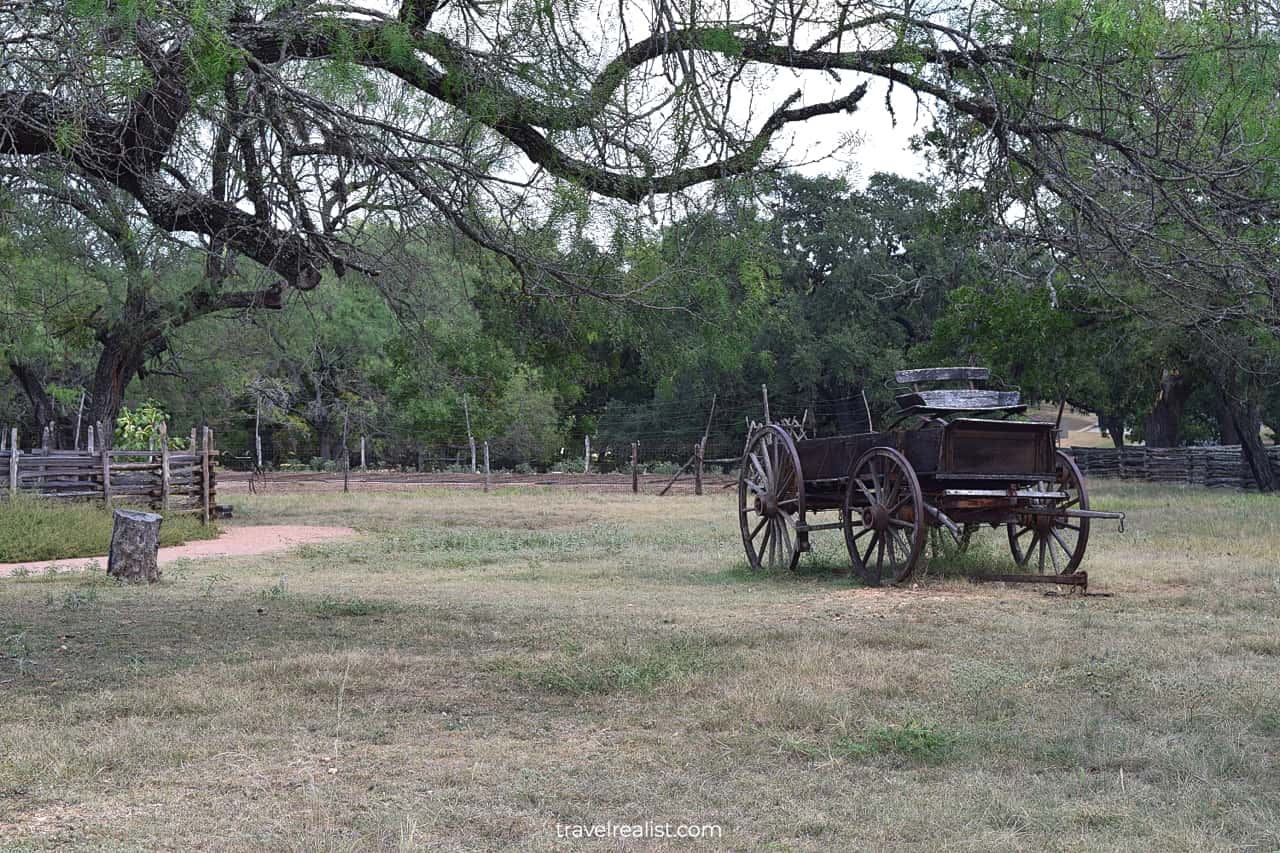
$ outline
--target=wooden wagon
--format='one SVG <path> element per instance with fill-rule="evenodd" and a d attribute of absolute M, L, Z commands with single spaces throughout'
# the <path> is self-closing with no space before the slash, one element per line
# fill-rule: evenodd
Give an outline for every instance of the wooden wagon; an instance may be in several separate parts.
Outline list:
<path fill-rule="evenodd" d="M 744 546 L 752 568 L 794 569 L 815 531 L 842 529 L 853 568 L 868 584 L 899 583 L 911 576 L 923 551 L 928 527 L 945 527 L 962 547 L 980 525 L 1006 526 L 1011 554 L 1021 573 L 984 576 L 984 580 L 1031 580 L 1087 586 L 1087 574 L 1078 570 L 1088 544 L 1090 519 L 1123 519 L 1123 513 L 1091 511 L 1083 477 L 1070 456 L 1057 448 L 1057 424 L 1008 418 L 1026 412 L 1017 392 L 984 388 L 990 371 L 972 366 L 899 371 L 898 417 L 887 431 L 796 440 L 779 425 L 765 425 L 749 438 L 739 477 L 739 518 Z M 839 520 L 821 523 L 814 516 L 828 511 L 839 512 Z M 967 388 L 930 388 L 939 384 L 965 382 Z"/>

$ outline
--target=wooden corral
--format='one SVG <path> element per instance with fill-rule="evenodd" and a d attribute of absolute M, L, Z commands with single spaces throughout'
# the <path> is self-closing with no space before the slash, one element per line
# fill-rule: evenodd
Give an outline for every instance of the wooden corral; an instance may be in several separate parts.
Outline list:
<path fill-rule="evenodd" d="M 153 450 L 15 450 L 8 448 L 0 451 L 0 495 L 28 494 L 34 497 L 57 499 L 101 500 L 109 507 L 121 504 L 144 505 L 160 511 L 199 513 L 206 522 L 216 514 L 216 460 L 212 432 L 206 430 L 198 449 L 176 451 L 165 448 Z"/>

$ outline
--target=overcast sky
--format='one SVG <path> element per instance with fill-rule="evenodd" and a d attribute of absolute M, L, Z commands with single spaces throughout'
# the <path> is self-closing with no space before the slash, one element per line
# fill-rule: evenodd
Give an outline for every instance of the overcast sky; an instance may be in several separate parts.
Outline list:
<path fill-rule="evenodd" d="M 851 133 L 860 134 L 862 141 L 860 145 L 839 157 L 801 167 L 799 171 L 810 174 L 839 172 L 848 163 L 855 169 L 849 176 L 855 184 L 862 185 L 875 172 L 887 172 L 918 178 L 924 176 L 927 166 L 924 159 L 909 149 L 910 138 L 928 128 L 930 119 L 921 104 L 918 112 L 916 97 L 903 87 L 896 87 L 891 101 L 896 115 L 896 126 L 884 104 L 889 82 L 873 77 L 857 110 L 852 114 L 840 114 L 813 119 L 796 128 L 793 134 L 798 155 L 803 148 L 817 154 L 830 149 L 835 139 Z M 811 92 L 814 81 L 810 78 L 808 87 L 802 83 L 800 87 L 805 90 L 805 104 L 837 96 L 842 93 L 819 83 Z M 779 89 L 796 89 L 796 82 L 780 80 L 776 85 Z"/>

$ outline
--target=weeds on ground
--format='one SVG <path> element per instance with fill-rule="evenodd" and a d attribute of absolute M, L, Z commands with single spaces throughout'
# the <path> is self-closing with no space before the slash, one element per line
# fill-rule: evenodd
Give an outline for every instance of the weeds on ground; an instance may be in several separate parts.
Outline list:
<path fill-rule="evenodd" d="M 99 504 L 61 502 L 21 497 L 16 500 L 0 503 L 0 563 L 49 560 L 104 555 L 109 549 L 113 522 L 112 514 Z M 160 530 L 160 544 L 165 547 L 195 540 L 216 538 L 218 531 L 215 525 L 202 525 L 199 519 L 189 514 L 172 514 L 166 516 Z"/>

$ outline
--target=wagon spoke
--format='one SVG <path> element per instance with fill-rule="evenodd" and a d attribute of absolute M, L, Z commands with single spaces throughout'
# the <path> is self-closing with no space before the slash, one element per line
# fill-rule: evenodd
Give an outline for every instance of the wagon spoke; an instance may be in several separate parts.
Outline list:
<path fill-rule="evenodd" d="M 891 529 L 890 533 L 893 541 L 899 545 L 900 551 L 903 557 L 904 562 L 908 559 L 911 551 L 911 545 L 910 536 L 895 529 Z M 894 560 L 895 572 L 899 564 Z"/>
<path fill-rule="evenodd" d="M 1054 574 L 1059 574 L 1060 572 L 1058 560 L 1056 553 L 1053 546 L 1054 543 L 1050 540 L 1048 543 L 1048 550 L 1053 566 Z"/>
<path fill-rule="evenodd" d="M 888 523 L 895 528 L 913 530 L 915 526 L 915 523 L 904 519 L 890 518 Z"/>
<path fill-rule="evenodd" d="M 783 472 L 779 480 L 778 494 L 788 494 L 792 492 L 796 483 L 796 478 L 794 469 L 792 465 L 788 464 L 783 467 Z"/>
<path fill-rule="evenodd" d="M 876 563 L 877 579 L 881 578 L 883 575 L 883 569 L 885 553 L 885 541 L 881 536 L 878 543 Z"/>
<path fill-rule="evenodd" d="M 1078 533 L 1081 529 L 1080 525 L 1076 525 L 1066 522 L 1061 525 L 1063 528 L 1072 530 Z"/>
<path fill-rule="evenodd" d="M 1074 556 L 1075 547 L 1068 544 L 1057 530 L 1050 530 L 1051 533 L 1063 550 L 1068 563 Z"/>
<path fill-rule="evenodd" d="M 894 531 L 891 529 L 886 531 L 888 535 L 886 536 L 887 542 L 887 547 L 889 559 L 889 565 L 892 566 L 896 564 L 897 560 L 895 552 L 896 536 Z"/>
<path fill-rule="evenodd" d="M 1045 556 L 1046 542 L 1043 536 L 1038 538 L 1039 544 L 1039 557 L 1038 561 L 1039 567 L 1039 573 L 1043 574 L 1045 566 Z"/>
<path fill-rule="evenodd" d="M 793 549 L 791 535 L 787 523 L 783 520 L 787 517 L 785 516 L 776 520 L 777 525 L 781 535 L 783 546 L 782 556 L 788 559 Z"/>
<path fill-rule="evenodd" d="M 893 472 L 888 484 L 889 486 L 888 493 L 884 496 L 883 503 L 887 505 L 893 504 L 900 494 L 903 486 L 901 472 L 896 469 Z"/>
<path fill-rule="evenodd" d="M 750 533 L 748 538 L 753 542 L 760 531 L 768 521 L 767 517 L 761 516 L 760 521 Z"/>
<path fill-rule="evenodd" d="M 766 445 L 763 449 L 762 455 L 764 460 L 764 464 L 767 474 L 767 483 L 771 486 L 776 482 L 776 478 L 770 452 L 770 448 Z"/>
<path fill-rule="evenodd" d="M 1035 528 L 1028 526 L 1024 527 L 1016 534 L 1015 539 L 1019 540 L 1028 533 L 1034 532 Z M 1032 543 L 1034 546 L 1034 539 Z"/>
<path fill-rule="evenodd" d="M 757 456 L 754 452 L 749 454 L 750 459 L 759 476 L 762 483 L 767 484 L 769 479 Z"/>
<path fill-rule="evenodd" d="M 866 553 L 859 558 L 864 567 L 868 567 L 870 563 L 871 552 L 876 548 L 877 544 L 880 540 L 880 535 L 877 531 L 868 542 Z"/>
<path fill-rule="evenodd" d="M 1035 552 L 1039 539 L 1039 534 L 1032 528 L 1027 528 L 1027 532 L 1034 533 L 1025 552 L 1019 554 L 1015 552 L 1015 558 L 1019 566 L 1025 567 L 1030 562 L 1032 554 Z"/>
<path fill-rule="evenodd" d="M 791 505 L 798 504 L 799 500 L 798 497 L 794 497 L 781 500 L 777 502 L 779 506 Z"/>
<path fill-rule="evenodd" d="M 868 534 L 874 532 L 874 527 L 863 527 L 858 533 L 854 534 L 853 539 L 855 541 Z"/>

